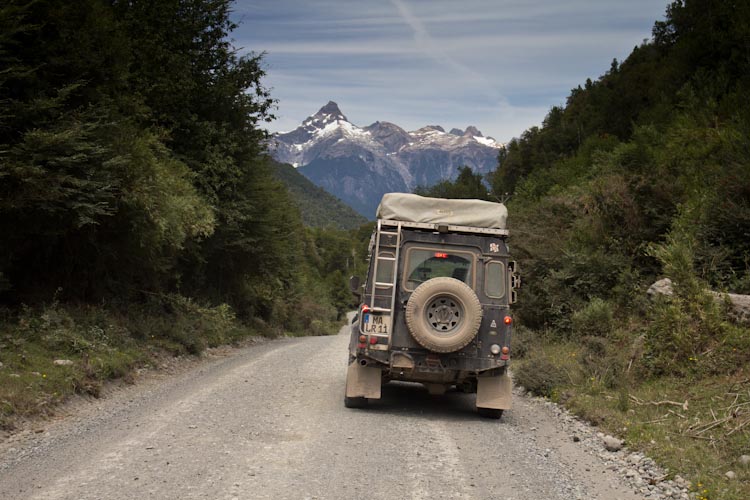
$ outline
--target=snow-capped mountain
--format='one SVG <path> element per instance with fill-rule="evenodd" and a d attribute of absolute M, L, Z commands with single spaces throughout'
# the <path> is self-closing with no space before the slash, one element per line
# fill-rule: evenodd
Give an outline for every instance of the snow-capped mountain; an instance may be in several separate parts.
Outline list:
<path fill-rule="evenodd" d="M 270 146 L 271 154 L 276 160 L 294 165 L 301 173 L 369 218 L 374 218 L 376 208 L 384 192 L 408 192 L 418 185 L 430 186 L 440 181 L 455 178 L 459 166 L 468 166 L 476 172 L 486 173 L 496 168 L 498 150 L 502 145 L 489 137 L 485 137 L 472 125 L 465 130 L 453 129 L 447 133 L 441 126 L 428 126 L 409 132 L 392 123 L 379 121 L 363 128 L 350 123 L 336 103 L 331 101 L 307 119 L 295 130 L 275 135 Z"/>

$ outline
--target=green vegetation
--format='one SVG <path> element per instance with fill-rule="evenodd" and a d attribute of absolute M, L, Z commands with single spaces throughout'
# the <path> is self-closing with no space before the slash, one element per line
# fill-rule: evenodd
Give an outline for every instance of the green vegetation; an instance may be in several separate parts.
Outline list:
<path fill-rule="evenodd" d="M 299 189 L 289 192 L 266 157 L 264 123 L 272 119 L 274 102 L 263 84 L 262 54 L 240 56 L 228 40 L 234 26 L 229 19 L 230 0 L 170 0 L 159 2 L 69 2 L 58 0 L 11 0 L 0 5 L 0 193 L 0 306 L 0 426 L 11 426 L 13 417 L 41 412 L 71 392 L 97 393 L 101 380 L 126 376 L 133 367 L 153 360 L 155 351 L 197 353 L 208 346 L 235 341 L 247 335 L 320 334 L 335 331 L 334 323 L 352 306 L 345 287 L 349 272 L 356 267 L 357 243 L 340 230 L 306 228 L 299 208 L 311 214 L 307 204 L 295 205 Z M 349 228 L 363 221 L 352 217 L 345 222 Z M 55 359 L 69 359 L 73 364 L 53 365 Z"/>
<path fill-rule="evenodd" d="M 501 151 L 498 169 L 488 177 L 495 199 L 508 199 L 512 247 L 525 279 L 515 312 L 520 327 L 514 345 L 516 383 L 569 405 L 575 411 L 627 439 L 633 447 L 646 449 L 674 471 L 685 471 L 702 498 L 740 499 L 750 497 L 750 472 L 736 461 L 750 450 L 749 376 L 750 356 L 750 327 L 731 320 L 725 305 L 712 299 L 706 289 L 750 294 L 750 60 L 750 5 L 720 0 L 699 2 L 687 0 L 669 4 L 665 21 L 655 23 L 652 40 L 637 47 L 623 63 L 615 61 L 602 77 L 572 90 L 565 105 L 552 108 L 541 127 L 530 128 Z M 648 299 L 647 287 L 663 276 L 674 281 L 674 295 Z M 451 194 L 444 185 L 429 194 Z M 733 481 L 723 476 L 729 469 L 738 475 Z"/>
<path fill-rule="evenodd" d="M 276 333 L 261 323 L 250 325 L 239 322 L 227 304 L 210 308 L 200 306 L 181 296 L 162 296 L 134 305 L 126 312 L 90 305 L 63 305 L 57 302 L 32 308 L 24 307 L 20 312 L 6 313 L 0 326 L 0 355 L 3 363 L 0 375 L 0 429 L 12 428 L 19 417 L 50 414 L 55 405 L 74 393 L 99 396 L 104 381 L 119 378 L 130 380 L 133 370 L 139 367 L 158 364 L 163 355 L 197 354 L 205 348 L 234 342 L 251 335 L 272 335 Z"/>
<path fill-rule="evenodd" d="M 269 158 L 268 160 L 272 166 L 274 176 L 288 188 L 291 199 L 300 212 L 304 224 L 311 227 L 328 228 L 343 230 L 353 230 L 366 223 L 366 219 L 340 200 L 314 184 L 301 174 L 291 165 L 277 162 Z"/>
<path fill-rule="evenodd" d="M 468 199 L 480 199 L 485 200 L 489 199 L 489 194 L 482 175 L 474 173 L 469 166 L 461 166 L 458 170 L 458 177 L 453 181 L 442 181 L 435 185 L 430 187 L 422 186 L 418 186 L 413 193 L 424 196 L 443 198 Z"/>

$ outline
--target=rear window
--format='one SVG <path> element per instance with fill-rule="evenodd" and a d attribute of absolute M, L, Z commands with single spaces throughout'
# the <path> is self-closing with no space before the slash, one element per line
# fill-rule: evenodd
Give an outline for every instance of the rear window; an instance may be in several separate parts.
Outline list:
<path fill-rule="evenodd" d="M 459 280 L 471 286 L 473 282 L 473 262 L 474 258 L 472 252 L 448 251 L 443 249 L 409 248 L 405 259 L 406 265 L 404 280 L 404 289 L 411 291 L 427 280 L 438 277 L 451 277 Z"/>

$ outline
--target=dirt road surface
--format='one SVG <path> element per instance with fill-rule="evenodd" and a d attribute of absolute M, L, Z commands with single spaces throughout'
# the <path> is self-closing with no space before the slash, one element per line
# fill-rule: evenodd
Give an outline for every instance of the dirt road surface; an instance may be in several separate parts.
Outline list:
<path fill-rule="evenodd" d="M 474 396 L 452 391 L 443 396 L 430 396 L 420 384 L 388 384 L 381 399 L 362 411 L 342 406 L 348 338 L 344 329 L 338 336 L 284 339 L 235 350 L 229 355 L 205 361 L 170 377 L 160 376 L 111 393 L 106 399 L 88 401 L 62 420 L 40 423 L 40 427 L 0 445 L 0 499 L 359 499 L 624 499 L 638 498 L 598 456 L 575 441 L 548 404 L 516 396 L 513 407 L 500 421 L 480 419 L 474 410 Z"/>

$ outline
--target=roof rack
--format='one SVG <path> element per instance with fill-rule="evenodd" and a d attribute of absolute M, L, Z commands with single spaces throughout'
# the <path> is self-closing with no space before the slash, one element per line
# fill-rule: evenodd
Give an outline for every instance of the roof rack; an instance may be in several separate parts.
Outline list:
<path fill-rule="evenodd" d="M 470 233 L 490 235 L 501 236 L 508 236 L 510 232 L 506 229 L 485 228 L 435 223 L 428 223 L 410 222 L 385 219 L 379 219 L 381 226 L 399 226 L 402 228 L 411 228 L 427 230 L 438 232 L 442 230 L 442 232 L 453 232 Z"/>

